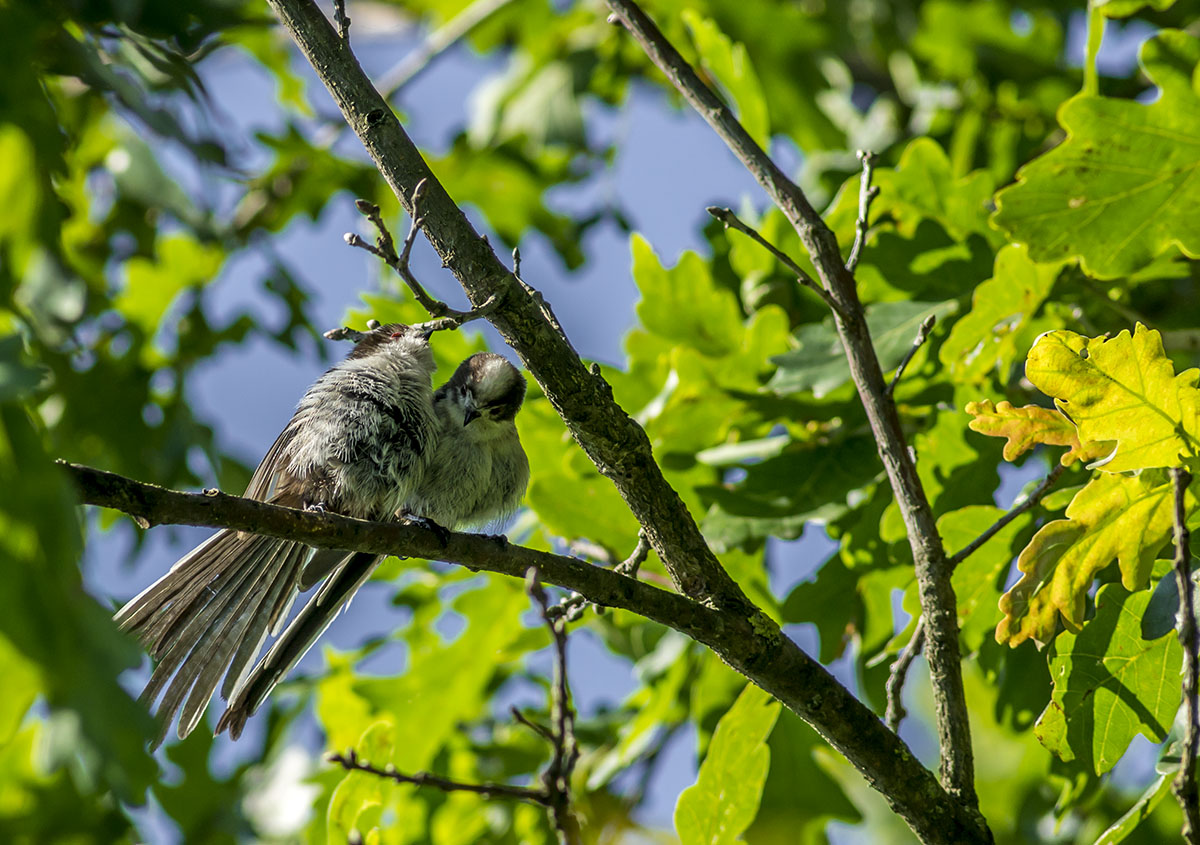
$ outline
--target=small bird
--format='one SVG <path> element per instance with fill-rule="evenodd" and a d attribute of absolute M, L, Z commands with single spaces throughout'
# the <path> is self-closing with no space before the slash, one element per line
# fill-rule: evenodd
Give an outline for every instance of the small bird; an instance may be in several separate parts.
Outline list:
<path fill-rule="evenodd" d="M 169 572 L 129 602 L 114 616 L 121 628 L 136 634 L 158 663 L 141 698 L 150 705 L 163 693 L 158 712 L 161 728 L 155 745 L 159 745 L 178 712 L 178 736 L 183 739 L 196 727 L 223 674 L 222 696 L 228 699 L 242 695 L 249 669 L 267 637 L 278 633 L 298 592 L 319 580 L 308 569 L 330 577 L 289 628 L 303 622 L 310 645 L 382 558 L 375 555 L 332 550 L 316 552 L 305 544 L 223 529 L 179 560 Z M 434 409 L 431 378 L 436 367 L 428 342 L 428 332 L 390 323 L 363 333 L 348 357 L 321 376 L 306 392 L 292 418 L 255 471 L 244 495 L 249 498 L 291 507 L 330 511 L 368 520 L 389 519 L 403 511 L 435 453 L 441 422 Z"/>
<path fill-rule="evenodd" d="M 514 421 L 526 393 L 526 380 L 510 362 L 495 353 L 477 353 L 464 360 L 450 379 L 433 394 L 432 405 L 436 421 L 433 453 L 419 480 L 409 487 L 399 513 L 410 521 L 422 523 L 438 532 L 502 522 L 515 512 L 528 485 L 529 467 Z M 217 733 L 227 729 L 236 740 L 247 721 L 331 622 L 344 600 L 356 590 L 374 566 L 351 564 L 343 565 L 301 611 L 233 695 L 218 724 Z M 301 589 L 320 578 L 333 562 L 326 552 L 318 552 L 304 574 Z"/>
<path fill-rule="evenodd" d="M 500 354 L 476 353 L 461 363 L 451 378 L 434 393 L 433 404 L 439 427 L 434 454 L 422 481 L 415 486 L 407 502 L 407 511 L 447 528 L 460 529 L 502 522 L 515 513 L 529 481 L 529 465 L 515 426 L 515 418 L 522 405 L 526 391 L 526 379 Z"/>

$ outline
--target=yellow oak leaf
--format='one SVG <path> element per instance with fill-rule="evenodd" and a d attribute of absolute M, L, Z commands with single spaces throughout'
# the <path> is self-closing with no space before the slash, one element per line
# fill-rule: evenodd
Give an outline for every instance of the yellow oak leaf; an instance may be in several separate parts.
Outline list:
<path fill-rule="evenodd" d="M 994 404 L 989 400 L 967 403 L 966 412 L 974 417 L 968 424 L 973 431 L 986 435 L 1006 438 L 1003 454 L 1005 460 L 1012 461 L 1039 444 L 1071 447 L 1060 458 L 1061 465 L 1068 466 L 1078 460 L 1091 461 L 1109 454 L 1113 448 L 1112 442 L 1093 442 L 1081 443 L 1075 424 L 1060 412 L 1030 404 L 1019 408 L 1006 401 Z"/>
<path fill-rule="evenodd" d="M 1063 329 L 1041 335 L 1028 354 L 1026 376 L 1035 386 L 1055 399 L 1056 406 L 1076 424 L 1080 441 L 1116 441 L 1117 446 L 1110 457 L 1096 466 L 1106 471 L 1114 472 L 1181 465 L 1183 459 L 1200 456 L 1200 369 L 1192 369 L 1176 375 L 1172 364 L 1163 351 L 1161 334 L 1138 323 L 1133 334 L 1123 331 L 1111 339 L 1089 338 Z"/>

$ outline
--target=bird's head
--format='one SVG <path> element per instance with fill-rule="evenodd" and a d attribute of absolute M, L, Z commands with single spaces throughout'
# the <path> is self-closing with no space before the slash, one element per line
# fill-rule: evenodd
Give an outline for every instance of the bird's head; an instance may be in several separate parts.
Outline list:
<path fill-rule="evenodd" d="M 371 320 L 369 331 L 362 333 L 357 339 L 354 347 L 348 355 L 347 360 L 371 357 L 378 355 L 407 357 L 416 361 L 427 373 L 432 373 L 436 368 L 429 342 L 429 332 L 416 327 L 398 323 L 379 324 Z"/>
<path fill-rule="evenodd" d="M 515 367 L 502 356 L 487 352 L 474 354 L 464 361 L 438 393 L 438 397 L 460 409 L 463 427 L 490 427 L 497 424 L 512 423 L 523 402 L 526 390 L 526 380 Z"/>

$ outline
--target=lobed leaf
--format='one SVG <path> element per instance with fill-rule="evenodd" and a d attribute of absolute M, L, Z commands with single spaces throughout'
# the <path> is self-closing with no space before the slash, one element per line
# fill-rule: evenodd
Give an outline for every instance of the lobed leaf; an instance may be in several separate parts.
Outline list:
<path fill-rule="evenodd" d="M 770 752 L 766 743 L 780 712 L 780 706 L 768 693 L 749 683 L 718 724 L 696 782 L 681 793 L 675 810 L 675 826 L 683 845 L 718 845 L 735 842 L 755 818 L 770 765 Z"/>
<path fill-rule="evenodd" d="M 1020 555 L 1017 564 L 1024 576 L 999 600 L 1004 616 L 996 630 L 997 641 L 1015 646 L 1030 638 L 1043 645 L 1053 638 L 1060 615 L 1069 629 L 1076 632 L 1084 625 L 1087 594 L 1097 573 L 1115 559 L 1118 563 L 1123 586 L 1130 591 L 1145 588 L 1155 557 L 1173 531 L 1172 481 L 1165 471 L 1145 471 L 1136 476 L 1100 474 L 1084 487 L 1067 507 L 1065 520 L 1054 520 L 1041 528 Z M 1189 512 L 1198 505 L 1191 490 L 1186 499 Z"/>
<path fill-rule="evenodd" d="M 993 405 L 990 399 L 966 404 L 966 412 L 974 417 L 968 424 L 972 430 L 985 435 L 1007 438 L 1003 453 L 1004 459 L 1011 462 L 1039 444 L 1071 447 L 1060 458 L 1060 463 L 1066 467 L 1079 460 L 1093 460 L 1111 453 L 1113 446 L 1108 442 L 1081 443 L 1075 425 L 1066 417 L 1057 411 L 1033 405 L 1017 408 L 1005 400 Z"/>
<path fill-rule="evenodd" d="M 1084 94 L 1067 101 L 1059 110 L 1059 121 L 1068 134 L 1065 142 L 1019 170 L 1017 183 L 997 193 L 993 222 L 1014 240 L 1027 244 L 1033 260 L 1044 263 L 1078 256 L 1086 273 L 1099 278 L 1119 278 L 1133 273 L 1173 246 L 1191 257 L 1200 256 L 1200 222 L 1192 211 L 1200 201 L 1200 102 L 1193 80 L 1194 70 L 1200 60 L 1200 41 L 1186 32 L 1166 30 L 1144 43 L 1140 58 L 1142 67 L 1162 93 L 1151 105 Z"/>
<path fill-rule="evenodd" d="M 1175 375 L 1171 360 L 1165 355 L 1160 334 L 1138 323 L 1132 336 L 1125 330 L 1109 340 L 1085 337 L 1064 329 L 1043 335 L 1029 352 L 1025 376 L 1043 392 L 1055 398 L 1057 407 L 1074 420 L 1081 442 L 1116 441 L 1117 446 L 1110 458 L 1102 462 L 1102 469 L 1112 472 L 1179 465 L 1182 455 L 1193 457 L 1200 453 L 1200 368 Z"/>
<path fill-rule="evenodd" d="M 1131 593 L 1114 583 L 1102 586 L 1096 597 L 1096 615 L 1080 634 L 1065 632 L 1056 639 L 1049 661 L 1054 684 L 1052 699 L 1034 729 L 1041 743 L 1066 762 L 1080 758 L 1101 775 L 1113 767 L 1139 732 L 1156 744 L 1165 738 L 1182 696 L 1179 679 L 1183 651 L 1172 631 L 1154 640 L 1143 640 L 1140 634 L 1140 620 L 1151 597 L 1148 592 Z"/>

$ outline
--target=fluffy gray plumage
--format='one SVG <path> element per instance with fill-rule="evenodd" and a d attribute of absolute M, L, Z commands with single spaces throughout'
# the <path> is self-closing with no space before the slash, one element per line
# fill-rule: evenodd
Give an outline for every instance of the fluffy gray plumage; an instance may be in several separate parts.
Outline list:
<path fill-rule="evenodd" d="M 433 409 L 431 379 L 435 366 L 426 336 L 394 323 L 366 333 L 349 356 L 318 379 L 300 401 L 296 413 L 256 469 L 245 496 L 296 508 L 317 507 L 364 519 L 388 519 L 404 506 L 432 458 L 439 425 Z M 223 675 L 222 696 L 237 700 L 244 697 L 248 671 L 267 637 L 278 633 L 302 584 L 313 550 L 303 544 L 225 530 L 214 535 L 176 563 L 168 573 L 124 606 L 115 618 L 122 628 L 136 634 L 158 663 L 142 697 L 150 705 L 159 697 L 160 743 L 177 713 L 180 739 L 194 730 Z M 294 641 L 302 631 L 310 645 L 379 561 L 374 555 L 322 552 L 322 570 L 332 573 L 317 596 L 304 608 L 282 636 Z M 240 734 L 241 722 L 230 732 Z"/>
<path fill-rule="evenodd" d="M 486 352 L 469 357 L 435 394 L 429 387 L 434 365 L 426 339 L 404 326 L 388 325 L 366 334 L 347 358 L 320 378 L 303 397 L 293 418 L 255 472 L 245 495 L 293 507 L 320 507 L 364 519 L 389 519 L 396 515 L 422 518 L 449 528 L 477 526 L 504 520 L 516 510 L 528 484 L 529 468 L 513 422 L 525 396 L 526 380 L 503 357 Z M 311 549 L 302 544 L 222 530 L 176 563 L 169 573 L 127 604 L 115 617 L 122 627 L 136 633 L 158 663 L 142 698 L 149 704 L 163 694 L 158 710 L 162 739 L 178 712 L 180 738 L 194 730 L 223 675 L 221 693 L 229 703 L 216 728 L 238 738 L 247 720 L 323 632 L 380 561 L 376 555 Z M 268 636 L 279 633 L 295 596 L 323 579 L 324 583 L 280 635 L 257 666 L 253 663 Z"/>
<path fill-rule="evenodd" d="M 447 382 L 434 393 L 433 405 L 440 429 L 432 459 L 423 479 L 410 496 L 407 510 L 445 527 L 458 529 L 502 522 L 515 512 L 529 482 L 529 467 L 514 421 L 526 393 L 526 380 L 504 357 L 491 353 L 478 353 L 465 360 Z"/>

